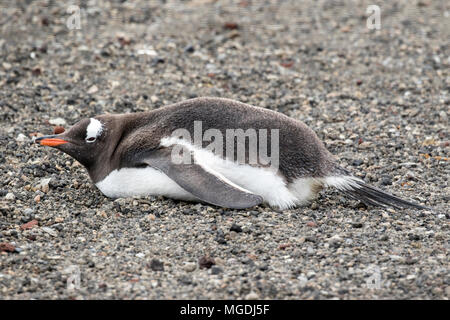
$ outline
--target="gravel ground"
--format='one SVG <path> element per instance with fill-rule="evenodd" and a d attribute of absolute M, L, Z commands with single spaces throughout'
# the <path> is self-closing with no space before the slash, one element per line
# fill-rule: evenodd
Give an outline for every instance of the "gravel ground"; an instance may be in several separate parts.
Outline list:
<path fill-rule="evenodd" d="M 0 299 L 337 299 L 446 299 L 450 297 L 449 256 L 449 143 L 448 120 L 450 79 L 449 74 L 450 5 L 447 0 L 378 2 L 381 8 L 381 30 L 369 30 L 366 25 L 368 1 L 132 1 L 75 1 L 81 8 L 80 29 L 68 29 L 77 22 L 68 5 L 58 1 L 1 1 L 0 18 Z M 32 135 L 52 133 L 55 125 L 69 126 L 81 118 L 107 112 L 116 113 L 143 111 L 197 96 L 227 97 L 279 111 L 310 125 L 342 164 L 367 181 L 402 197 L 432 206 L 436 211 L 369 209 L 330 190 L 306 207 L 278 212 L 264 206 L 248 211 L 232 211 L 205 205 L 151 197 L 112 200 L 104 197 L 90 182 L 85 170 L 74 160 L 58 151 L 31 144 Z M 79 269 L 81 284 L 69 289 L 66 283 Z"/>

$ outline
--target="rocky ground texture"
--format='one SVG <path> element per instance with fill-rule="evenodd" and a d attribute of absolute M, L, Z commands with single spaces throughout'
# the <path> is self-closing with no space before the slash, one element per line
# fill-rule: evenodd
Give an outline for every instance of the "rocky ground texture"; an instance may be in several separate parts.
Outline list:
<path fill-rule="evenodd" d="M 0 298 L 5 299 L 351 299 L 446 299 L 450 298 L 449 245 L 449 130 L 448 121 L 450 78 L 449 72 L 450 4 L 446 1 L 401 1 L 377 2 L 381 9 L 380 31 L 367 28 L 369 1 L 207 1 L 73 1 L 74 7 L 65 2 L 39 0 L 35 1 L 0 1 Z M 227 97 L 279 111 L 304 122 L 313 128 L 342 165 L 370 183 L 402 197 L 434 207 L 433 211 L 368 208 L 329 189 L 307 207 L 279 212 L 264 206 L 248 210 L 233 211 L 206 205 L 150 197 L 112 200 L 103 196 L 91 183 L 84 169 L 73 159 L 57 151 L 32 144 L 32 136 L 54 132 L 56 126 L 69 126 L 82 118 L 106 112 L 117 113 L 144 111 L 197 96 Z M 78 277 L 81 282 L 73 287 L 67 284 Z"/>

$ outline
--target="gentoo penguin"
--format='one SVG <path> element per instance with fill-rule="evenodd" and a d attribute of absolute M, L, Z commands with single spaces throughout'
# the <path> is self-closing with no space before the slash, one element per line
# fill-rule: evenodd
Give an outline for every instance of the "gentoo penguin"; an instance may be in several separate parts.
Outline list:
<path fill-rule="evenodd" d="M 383 206 L 425 208 L 419 205 L 399 198 L 368 185 L 339 165 L 313 131 L 303 123 L 277 112 L 228 99 L 203 97 L 192 99 L 147 112 L 115 115 L 107 114 L 81 120 L 69 130 L 61 134 L 40 137 L 34 141 L 42 145 L 54 147 L 68 154 L 85 166 L 93 182 L 104 195 L 112 198 L 149 195 L 160 195 L 177 199 L 200 201 L 219 206 L 236 209 L 249 208 L 264 202 L 279 209 L 285 209 L 304 204 L 315 197 L 323 187 L 334 187 L 346 195 L 370 205 Z"/>

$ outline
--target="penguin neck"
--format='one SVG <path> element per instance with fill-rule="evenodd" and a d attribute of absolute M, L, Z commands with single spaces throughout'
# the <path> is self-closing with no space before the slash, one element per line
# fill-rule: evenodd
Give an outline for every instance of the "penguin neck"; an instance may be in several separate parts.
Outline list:
<path fill-rule="evenodd" d="M 129 135 L 134 131 L 144 126 L 154 123 L 155 111 L 149 111 L 151 112 L 146 112 L 127 114 L 122 114 L 112 115 L 108 125 L 109 136 L 108 137 L 108 146 L 98 157 L 95 163 L 91 166 L 86 168 L 93 182 L 96 183 L 102 180 L 111 173 L 111 172 L 120 168 L 121 159 L 125 150 L 124 146 L 124 142 Z"/>

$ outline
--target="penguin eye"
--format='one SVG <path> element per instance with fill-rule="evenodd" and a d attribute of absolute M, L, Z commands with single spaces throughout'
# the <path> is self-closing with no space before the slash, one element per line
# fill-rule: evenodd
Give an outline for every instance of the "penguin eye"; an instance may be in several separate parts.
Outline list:
<path fill-rule="evenodd" d="M 96 141 L 96 137 L 89 137 L 84 140 L 88 143 L 92 143 Z"/>

